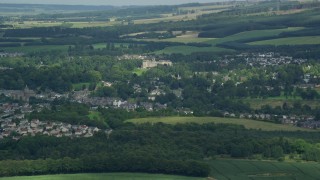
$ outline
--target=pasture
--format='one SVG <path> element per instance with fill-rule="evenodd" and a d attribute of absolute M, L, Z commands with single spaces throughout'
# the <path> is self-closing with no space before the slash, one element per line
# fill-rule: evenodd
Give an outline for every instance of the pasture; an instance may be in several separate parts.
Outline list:
<path fill-rule="evenodd" d="M 213 46 L 211 47 L 203 47 L 185 46 L 170 46 L 172 47 L 167 47 L 161 50 L 155 52 L 155 54 L 175 54 L 173 53 L 188 55 L 197 52 L 224 52 L 229 53 L 234 51 L 234 50 L 223 48 Z"/>
<path fill-rule="evenodd" d="M 91 174 L 87 173 L 89 174 L 65 174 L 53 175 L 31 176 L 26 176 L 8 177 L 0 178 L 0 180 L 68 180 L 72 179 L 83 180 L 151 180 L 149 179 L 156 180 L 205 180 L 206 178 L 189 177 L 181 176 L 168 175 L 156 174 L 131 173 L 109 173 Z"/>
<path fill-rule="evenodd" d="M 316 130 L 307 129 L 288 125 L 276 124 L 274 123 L 255 120 L 244 119 L 234 118 L 212 117 L 164 117 L 160 118 L 147 118 L 131 119 L 126 121 L 126 122 L 137 123 L 135 124 L 150 123 L 160 123 L 158 122 L 170 124 L 187 123 L 197 123 L 201 124 L 208 123 L 226 124 L 230 124 L 243 125 L 245 128 L 250 129 L 260 129 L 264 131 L 314 131 Z"/>
<path fill-rule="evenodd" d="M 243 160 L 231 159 L 218 159 L 210 161 L 211 172 L 210 176 L 220 180 L 252 180 L 269 179 L 276 180 L 297 179 L 314 180 L 319 179 L 320 175 L 320 164 L 313 162 L 304 163 L 294 162 L 288 162 L 266 161 Z"/>
<path fill-rule="evenodd" d="M 281 45 L 309 45 L 320 44 L 320 36 L 304 36 L 302 37 L 294 37 L 282 38 L 267 40 L 252 42 L 248 44 L 252 45 L 274 45 L 276 46 Z"/>
<path fill-rule="evenodd" d="M 198 38 L 194 36 L 195 37 L 179 37 L 161 40 L 153 40 L 156 41 L 160 41 L 181 42 L 183 43 L 194 42 L 210 44 L 213 46 L 211 47 L 204 47 L 182 46 L 176 46 L 168 47 L 162 50 L 154 52 L 157 54 L 167 54 L 180 53 L 186 55 L 188 55 L 197 52 L 224 52 L 228 53 L 233 52 L 233 50 L 224 48 L 217 47 L 216 45 L 221 43 L 234 41 L 254 38 L 267 37 L 271 37 L 276 36 L 283 32 L 294 31 L 300 30 L 304 28 L 301 27 L 291 27 L 289 28 L 279 29 L 263 30 L 259 30 L 247 31 L 228 36 L 227 36 L 223 38 Z"/>

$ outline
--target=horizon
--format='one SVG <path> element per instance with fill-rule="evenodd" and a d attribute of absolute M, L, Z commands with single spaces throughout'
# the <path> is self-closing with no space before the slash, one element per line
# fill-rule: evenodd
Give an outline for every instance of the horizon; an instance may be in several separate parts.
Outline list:
<path fill-rule="evenodd" d="M 167 0 L 157 0 L 153 1 L 147 0 L 134 0 L 136 1 L 128 0 L 109 1 L 101 0 L 1 0 L 0 4 L 1 3 L 12 4 L 42 4 L 63 5 L 92 5 L 97 6 L 102 5 L 121 6 L 142 5 L 173 5 L 191 3 L 202 3 L 215 2 L 219 2 L 219 0 L 181 0 L 177 1 Z"/>

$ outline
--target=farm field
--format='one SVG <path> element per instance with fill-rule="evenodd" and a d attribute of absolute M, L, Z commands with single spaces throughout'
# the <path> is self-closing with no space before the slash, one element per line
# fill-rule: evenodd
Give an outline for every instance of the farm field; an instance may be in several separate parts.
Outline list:
<path fill-rule="evenodd" d="M 101 21 L 93 22 L 69 22 L 65 23 L 57 21 L 25 21 L 21 22 L 6 22 L 6 24 L 8 24 L 12 25 L 16 28 L 27 28 L 44 27 L 65 26 L 75 28 L 94 27 L 101 27 L 117 25 L 122 24 L 119 22 L 115 22 L 117 21 L 111 22 L 105 22 Z"/>
<path fill-rule="evenodd" d="M 201 11 L 191 14 L 176 15 L 174 16 L 171 14 L 162 14 L 162 17 L 158 18 L 144 19 L 134 20 L 134 24 L 147 24 L 154 23 L 165 22 L 174 21 L 172 22 L 181 21 L 185 21 L 197 19 L 198 16 L 206 14 L 217 13 L 225 10 L 227 9 L 219 9 L 215 10 L 211 10 Z"/>
<path fill-rule="evenodd" d="M 247 31 L 224 37 L 225 38 L 219 38 L 206 42 L 215 45 L 221 43 L 226 42 L 239 40 L 252 38 L 265 37 L 275 36 L 278 35 L 283 32 L 297 31 L 305 28 L 302 27 L 289 27 L 291 28 L 277 29 L 259 30 Z"/>
<path fill-rule="evenodd" d="M 211 172 L 210 176 L 220 180 L 252 180 L 269 179 L 276 180 L 297 179 L 314 180 L 319 179 L 320 175 L 320 164 L 313 162 L 304 163 L 294 162 L 288 162 L 266 161 L 240 160 L 234 159 L 218 159 L 210 161 Z"/>
<path fill-rule="evenodd" d="M 267 40 L 252 42 L 248 44 L 252 45 L 299 45 L 312 44 L 310 45 L 316 44 L 320 44 L 320 36 L 305 36 L 303 37 L 296 37 L 282 38 Z"/>
<path fill-rule="evenodd" d="M 245 119 L 232 118 L 212 117 L 165 117 L 161 118 L 143 118 L 127 120 L 126 122 L 130 122 L 139 124 L 144 123 L 156 123 L 160 122 L 169 124 L 186 123 L 194 123 L 205 124 L 203 123 L 231 124 L 242 125 L 248 129 L 260 129 L 266 131 L 313 131 L 315 130 L 301 128 L 287 125 L 277 124 L 269 122 L 265 122 L 261 121 Z"/>
<path fill-rule="evenodd" d="M 154 54 L 167 54 L 180 53 L 186 55 L 188 55 L 197 52 L 233 52 L 233 50 L 229 49 L 212 46 L 213 47 L 203 47 L 185 46 L 171 46 L 173 47 L 168 47 L 162 50 L 154 52 L 156 53 Z"/>
<path fill-rule="evenodd" d="M 54 175 L 32 176 L 28 176 L 12 177 L 8 177 L 0 178 L 0 180 L 68 180 L 72 179 L 83 180 L 151 180 L 149 179 L 156 180 L 205 180 L 205 178 L 190 177 L 178 176 L 171 175 L 153 174 L 131 173 L 103 173 L 99 174 L 64 174 Z"/>
<path fill-rule="evenodd" d="M 197 52 L 233 52 L 233 50 L 224 48 L 216 47 L 217 44 L 227 42 L 240 40 L 245 39 L 263 37 L 270 37 L 278 35 L 283 32 L 294 31 L 300 30 L 304 28 L 300 27 L 291 27 L 289 28 L 280 29 L 262 30 L 258 30 L 242 32 L 240 33 L 224 37 L 225 38 L 206 38 L 188 37 L 182 38 L 184 37 L 178 37 L 169 39 L 161 40 L 156 40 L 158 41 L 162 41 L 181 42 L 185 43 L 190 42 L 198 42 L 210 44 L 213 46 L 211 47 L 202 47 L 182 46 L 176 46 L 168 47 L 162 50 L 154 52 L 157 54 L 167 54 L 180 53 L 186 55 Z"/>

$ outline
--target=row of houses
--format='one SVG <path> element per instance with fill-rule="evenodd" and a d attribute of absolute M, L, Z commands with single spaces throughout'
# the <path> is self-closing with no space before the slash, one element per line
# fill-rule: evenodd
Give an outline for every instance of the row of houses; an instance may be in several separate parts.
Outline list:
<path fill-rule="evenodd" d="M 19 124 L 15 122 L 11 121 L 5 121 L 1 122 L 0 137 L 0 139 L 7 137 L 12 136 L 16 139 L 18 137 L 30 135 L 33 136 L 41 134 L 41 135 L 45 135 L 57 137 L 91 137 L 96 133 L 102 130 L 96 127 L 90 127 L 86 125 L 73 125 L 65 123 L 60 122 L 42 121 L 37 120 L 39 119 L 35 119 L 30 121 L 26 120 L 21 120 Z"/>
<path fill-rule="evenodd" d="M 258 114 L 254 114 L 246 113 L 238 114 L 226 112 L 223 113 L 224 117 L 241 118 L 251 119 L 269 121 L 275 121 L 280 122 L 283 124 L 285 124 L 297 126 L 307 128 L 319 128 L 320 126 L 320 121 L 317 121 L 314 116 L 306 115 L 296 116 L 298 115 L 284 115 L 264 114 L 262 113 Z"/>
<path fill-rule="evenodd" d="M 116 108 L 125 109 L 129 111 L 135 110 L 135 109 L 139 108 L 143 108 L 149 111 L 157 110 L 162 109 L 166 109 L 168 105 L 164 104 L 164 105 L 158 103 L 142 102 L 139 103 L 126 101 L 119 98 L 111 97 L 90 97 L 90 92 L 85 90 L 86 91 L 78 91 L 74 93 L 72 97 L 74 102 L 83 103 L 89 105 L 92 107 L 99 106 L 105 108 L 111 107 Z"/>

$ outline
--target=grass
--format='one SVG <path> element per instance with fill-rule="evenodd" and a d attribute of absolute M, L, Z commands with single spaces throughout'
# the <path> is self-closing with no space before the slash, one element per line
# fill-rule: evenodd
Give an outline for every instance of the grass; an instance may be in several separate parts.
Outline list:
<path fill-rule="evenodd" d="M 200 11 L 192 14 L 174 15 L 170 13 L 171 14 L 162 14 L 162 17 L 157 18 L 145 19 L 134 20 L 134 24 L 146 24 L 164 22 L 169 22 L 186 21 L 193 20 L 197 19 L 198 16 L 206 14 L 217 13 L 227 9 L 216 9 L 214 10 L 210 10 Z"/>
<path fill-rule="evenodd" d="M 156 41 L 162 41 L 181 42 L 185 43 L 190 42 L 200 42 L 210 44 L 213 46 L 211 47 L 204 47 L 182 46 L 176 46 L 168 47 L 162 50 L 154 52 L 157 54 L 167 54 L 180 53 L 186 55 L 188 55 L 197 52 L 233 52 L 233 50 L 217 47 L 215 46 L 220 43 L 239 40 L 251 38 L 266 37 L 274 36 L 278 35 L 283 32 L 294 31 L 300 30 L 304 28 L 300 27 L 289 27 L 291 28 L 277 29 L 265 30 L 261 30 L 247 31 L 236 34 L 222 38 L 208 38 L 186 37 L 178 37 L 169 39 L 159 40 Z"/>
<path fill-rule="evenodd" d="M 145 72 L 149 70 L 147 69 L 137 68 L 135 69 L 134 69 L 132 73 L 136 74 L 136 75 L 140 76 Z"/>
<path fill-rule="evenodd" d="M 66 174 L 52 175 L 34 176 L 30 176 L 10 177 L 0 178 L 0 180 L 68 180 L 72 179 L 83 180 L 151 180 L 149 179 L 156 180 L 205 180 L 205 178 L 190 177 L 178 176 L 170 175 L 154 174 L 132 173 L 102 173 L 100 174 Z"/>
<path fill-rule="evenodd" d="M 224 180 L 257 180 L 266 179 L 279 180 L 294 179 L 315 180 L 320 178 L 320 164 L 313 162 L 304 163 L 294 162 L 263 161 L 254 160 L 232 159 L 216 159 L 214 160 L 207 161 L 211 167 L 209 178 L 188 177 L 171 175 L 155 174 L 133 173 L 102 173 L 98 174 L 94 173 L 80 174 L 65 174 L 53 175 L 31 176 L 26 176 L 6 177 L 0 178 L 0 180 L 67 180 L 71 179 L 84 180 L 150 180 L 148 179 L 157 180 L 211 180 L 215 179 Z"/>
<path fill-rule="evenodd" d="M 98 21 L 96 22 L 71 22 L 65 23 L 57 21 L 24 21 L 23 23 L 19 22 L 6 22 L 6 24 L 8 24 L 12 25 L 16 28 L 28 28 L 41 27 L 45 27 L 64 26 L 69 26 L 73 28 L 95 27 L 103 27 L 110 26 L 119 25 L 122 23 L 117 21 L 109 22 Z"/>
<path fill-rule="evenodd" d="M 320 44 L 320 36 L 304 36 L 302 37 L 296 37 L 282 38 L 267 40 L 252 42 L 248 44 L 252 45 L 288 45 L 309 45 Z"/>
<path fill-rule="evenodd" d="M 90 120 L 99 120 L 103 121 L 102 116 L 101 118 L 101 113 L 96 111 L 90 111 L 88 116 Z"/>
<path fill-rule="evenodd" d="M 297 179 L 314 180 L 319 179 L 320 175 L 320 164 L 318 163 L 310 162 L 306 163 L 292 162 L 264 161 L 243 160 L 229 159 L 217 159 L 209 162 L 211 168 L 211 172 L 210 176 L 220 180 L 252 180 L 269 179 L 276 180 Z"/>
<path fill-rule="evenodd" d="M 245 119 L 232 118 L 210 117 L 164 117 L 162 118 L 144 118 L 127 120 L 126 122 L 130 122 L 139 124 L 144 123 L 156 123 L 160 122 L 169 124 L 186 123 L 197 123 L 202 124 L 206 123 L 229 124 L 243 125 L 245 128 L 250 129 L 260 129 L 266 131 L 314 131 L 314 130 L 297 127 L 288 125 L 277 124 L 269 122 L 265 122 L 261 121 Z"/>
<path fill-rule="evenodd" d="M 162 50 L 154 52 L 157 54 L 172 54 L 174 53 L 188 55 L 197 52 L 229 52 L 233 52 L 233 50 L 217 47 L 213 46 L 211 47 L 203 47 L 185 46 L 171 46 L 173 47 L 168 47 Z"/>
<path fill-rule="evenodd" d="M 176 38 L 160 39 L 143 39 L 143 41 L 161 42 L 171 42 L 188 43 L 204 43 L 208 41 L 215 39 L 213 38 L 206 38 L 190 37 L 176 37 Z"/>
<path fill-rule="evenodd" d="M 302 27 L 288 27 L 290 28 L 278 29 L 260 30 L 247 31 L 239 33 L 222 38 L 209 41 L 206 43 L 210 43 L 214 45 L 225 42 L 240 40 L 245 39 L 263 37 L 267 37 L 279 35 L 280 33 L 285 32 L 295 31 L 300 30 L 305 28 Z"/>

